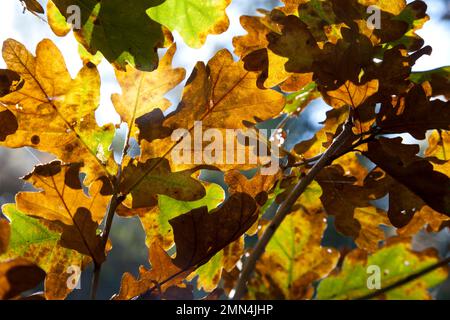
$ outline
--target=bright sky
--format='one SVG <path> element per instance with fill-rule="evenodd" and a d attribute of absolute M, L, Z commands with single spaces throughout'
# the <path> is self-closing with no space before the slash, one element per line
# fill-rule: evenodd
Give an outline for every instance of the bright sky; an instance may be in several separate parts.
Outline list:
<path fill-rule="evenodd" d="M 2 0 L 0 15 L 1 26 L 0 33 L 0 41 L 2 42 L 8 38 L 13 38 L 25 44 L 28 49 L 33 52 L 38 42 L 44 38 L 48 38 L 54 41 L 64 55 L 69 71 L 74 77 L 82 65 L 77 52 L 77 44 L 72 34 L 62 38 L 55 36 L 47 24 L 28 12 L 23 15 L 23 9 L 18 0 Z M 257 8 L 269 8 L 270 1 L 260 0 L 233 0 L 232 4 L 228 7 L 227 12 L 230 19 L 230 29 L 224 34 L 208 37 L 206 44 L 200 49 L 192 49 L 185 45 L 180 36 L 176 32 L 174 35 L 178 48 L 174 61 L 175 66 L 181 66 L 187 68 L 188 75 L 197 61 L 208 61 L 218 49 L 226 47 L 233 52 L 231 41 L 234 36 L 247 33 L 239 24 L 239 16 L 246 14 L 255 14 Z M 429 13 L 432 17 L 420 34 L 434 50 L 431 57 L 425 57 L 419 60 L 416 70 L 426 70 L 450 64 L 450 22 L 439 19 L 445 11 L 444 2 L 437 0 L 427 0 L 429 7 Z M 110 122 L 119 122 L 119 118 L 112 106 L 110 99 L 111 93 L 120 92 L 120 88 L 116 83 L 112 66 L 104 60 L 99 67 L 102 78 L 102 99 L 97 116 L 100 125 Z M 171 101 L 175 101 L 181 92 L 181 85 L 170 96 Z M 5 68 L 4 60 L 0 60 L 0 67 Z M 46 0 L 39 0 L 45 8 Z"/>

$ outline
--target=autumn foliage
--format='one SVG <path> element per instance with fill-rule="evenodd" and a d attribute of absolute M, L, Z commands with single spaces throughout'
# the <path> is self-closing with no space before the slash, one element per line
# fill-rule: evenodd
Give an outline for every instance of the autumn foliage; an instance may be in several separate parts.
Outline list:
<path fill-rule="evenodd" d="M 425 3 L 419 0 L 406 4 L 405 0 L 283 0 L 284 6 L 241 17 L 241 24 L 248 34 L 233 38 L 234 54 L 225 49 L 219 50 L 208 63 L 198 62 L 184 85 L 186 70 L 171 66 L 177 47 L 170 32 L 177 31 L 188 45 L 201 48 L 208 34 L 220 34 L 230 26 L 225 10 L 232 0 L 139 0 L 133 1 L 49 0 L 45 11 L 36 0 L 27 0 L 25 8 L 37 15 L 44 15 L 55 34 L 64 37 L 70 30 L 68 6 L 80 5 L 82 26 L 74 31 L 84 65 L 74 79 L 69 73 L 63 56 L 52 41 L 43 39 L 32 54 L 24 45 L 10 38 L 3 43 L 2 55 L 8 69 L 0 71 L 0 146 L 8 148 L 29 147 L 53 155 L 57 160 L 36 167 L 23 179 L 37 190 L 17 193 L 14 203 L 1 207 L 6 219 L 0 220 L 0 299 L 19 299 L 43 281 L 42 299 L 65 299 L 70 293 L 67 269 L 74 265 L 84 269 L 93 264 L 95 280 L 114 245 L 109 239 L 113 216 L 138 217 L 145 232 L 151 268 L 140 268 L 138 278 L 125 272 L 115 299 L 173 299 L 191 297 L 202 288 L 203 297 L 251 299 L 359 299 L 374 293 L 367 285 L 367 268 L 374 264 L 382 270 L 381 288 L 394 287 L 373 297 L 387 299 L 431 299 L 429 290 L 447 279 L 447 266 L 433 249 L 417 252 L 411 244 L 412 237 L 425 228 L 427 232 L 438 232 L 450 226 L 450 101 L 450 67 L 422 72 L 411 71 L 417 60 L 433 52 L 416 33 L 428 20 Z M 265 145 L 280 144 L 278 173 L 263 176 L 259 166 L 246 163 L 178 163 L 170 156 L 181 142 L 171 137 L 180 128 L 192 133 L 198 120 L 205 127 L 219 130 L 259 128 L 282 116 L 291 119 L 300 116 L 321 98 L 331 107 L 321 127 L 310 140 L 298 141 L 293 148 L 284 148 L 282 141 L 269 136 L 257 136 Z M 118 129 L 112 124 L 99 126 L 94 115 L 100 103 L 100 76 L 96 66 L 103 58 L 113 65 L 121 91 L 110 97 L 115 109 L 128 130 L 120 158 L 115 156 L 111 146 Z M 323 246 L 322 239 L 327 226 L 352 239 L 356 249 L 346 251 Z M 380 8 L 381 29 L 368 27 L 369 5 Z M 165 95 L 183 82 L 184 87 L 179 105 L 173 107 Z M 222 173 L 223 187 L 202 178 L 205 171 Z M 433 265 L 429 271 L 399 287 L 394 284 Z M 289 137 L 282 120 L 276 129 Z M 250 145 L 233 146 L 254 153 Z M 93 298 L 100 282 L 93 280 Z M 138 145 L 139 153 L 131 152 L 132 143 Z M 418 142 L 404 141 L 407 133 Z"/>

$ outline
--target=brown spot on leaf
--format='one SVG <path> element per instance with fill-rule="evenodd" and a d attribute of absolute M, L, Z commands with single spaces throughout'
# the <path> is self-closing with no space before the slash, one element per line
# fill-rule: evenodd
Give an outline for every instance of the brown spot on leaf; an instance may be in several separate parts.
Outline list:
<path fill-rule="evenodd" d="M 36 145 L 40 143 L 40 137 L 37 135 L 33 135 L 31 139 L 32 144 Z"/>
<path fill-rule="evenodd" d="M 5 110 L 0 112 L 0 141 L 5 141 L 8 136 L 15 133 L 16 132 L 18 128 L 18 124 L 17 120 L 15 116 L 12 112 L 8 110 Z"/>

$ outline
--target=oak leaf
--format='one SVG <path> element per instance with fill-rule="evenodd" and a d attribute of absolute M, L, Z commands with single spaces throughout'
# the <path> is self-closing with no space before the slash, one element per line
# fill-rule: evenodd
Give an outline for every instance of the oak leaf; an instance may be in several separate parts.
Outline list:
<path fill-rule="evenodd" d="M 430 162 L 415 155 L 420 151 L 417 145 L 405 145 L 401 143 L 401 138 L 392 139 L 386 138 L 381 138 L 368 144 L 368 150 L 363 154 L 376 164 L 398 182 L 404 185 L 410 191 L 422 199 L 425 203 L 438 212 L 446 215 L 450 215 L 450 179 L 444 174 L 435 170 Z"/>
<path fill-rule="evenodd" d="M 290 58 L 285 65 L 286 70 L 290 72 L 305 73 L 313 71 L 313 63 L 321 53 L 319 48 L 315 39 L 309 30 L 306 24 L 296 17 L 292 16 L 282 17 L 284 16 L 277 16 L 276 20 L 281 26 L 281 34 L 274 32 L 268 34 L 269 45 L 268 48 L 278 55 Z"/>
<path fill-rule="evenodd" d="M 224 32 L 228 29 L 229 23 L 225 10 L 231 2 L 231 0 L 167 0 L 161 4 L 147 10 L 147 14 L 154 20 L 169 28 L 172 31 L 178 31 L 188 45 L 195 48 L 199 48 L 205 43 L 206 39 L 209 34 L 220 34 Z"/>
<path fill-rule="evenodd" d="M 382 105 L 381 109 L 377 116 L 377 126 L 381 129 L 383 133 L 400 133 L 407 132 L 417 139 L 425 139 L 425 135 L 428 130 L 437 129 L 450 130 L 450 102 L 445 102 L 441 100 L 430 100 L 422 85 L 414 85 L 405 96 L 398 99 L 392 99 L 392 101 L 385 101 Z"/>
<path fill-rule="evenodd" d="M 45 165 L 37 166 L 32 173 L 25 177 L 24 180 L 30 182 L 37 188 L 43 190 L 39 192 L 21 192 L 16 196 L 17 208 L 28 215 L 63 224 L 61 240 L 59 244 L 89 256 L 97 263 L 101 263 L 105 258 L 100 238 L 96 233 L 98 225 L 102 220 L 106 212 L 110 197 L 104 185 L 103 181 L 99 180 L 93 183 L 89 189 L 89 196 L 85 194 L 79 176 L 81 166 L 77 164 L 63 165 L 58 160 Z"/>
<path fill-rule="evenodd" d="M 20 0 L 24 5 L 27 10 L 33 13 L 39 14 L 43 14 L 44 13 L 44 9 L 43 8 L 37 0 Z"/>
<path fill-rule="evenodd" d="M 121 117 L 122 122 L 126 123 L 130 132 L 128 136 L 142 139 L 142 137 L 149 139 L 149 128 L 153 123 L 146 123 L 146 115 L 157 109 L 164 111 L 170 107 L 171 103 L 165 96 L 168 92 L 177 86 L 185 77 L 185 70 L 181 68 L 172 68 L 172 62 L 176 49 L 175 44 L 170 47 L 165 55 L 161 60 L 157 69 L 152 72 L 146 72 L 137 70 L 130 66 L 127 66 L 125 71 L 121 70 L 115 70 L 116 77 L 122 89 L 122 94 L 112 94 L 112 100 L 116 110 Z M 140 132 L 141 138 L 138 137 L 138 127 L 145 127 L 146 132 Z"/>
<path fill-rule="evenodd" d="M 113 175 L 117 170 L 110 147 L 115 131 L 113 125 L 98 126 L 95 117 L 95 112 L 99 103 L 100 78 L 96 68 L 83 67 L 75 80 L 71 78 L 61 54 L 55 45 L 49 40 L 43 40 L 38 44 L 35 58 L 22 44 L 10 38 L 3 43 L 3 57 L 9 69 L 20 75 L 25 83 L 21 88 L 2 97 L 0 101 L 9 111 L 9 118 L 13 113 L 18 127 L 12 135 L 12 131 L 0 145 L 12 148 L 18 148 L 26 146 L 32 147 L 42 151 L 52 153 L 66 163 L 84 161 L 83 172 L 88 175 L 87 184 L 103 176 Z"/>
<path fill-rule="evenodd" d="M 149 271 L 141 267 L 139 280 L 127 273 L 122 278 L 121 290 L 116 299 L 128 299 L 146 292 L 158 290 L 164 292 L 168 287 L 178 284 L 188 275 L 197 268 L 206 263 L 221 250 L 238 239 L 251 227 L 258 217 L 258 208 L 253 198 L 244 193 L 235 193 L 224 202 L 222 206 L 209 212 L 207 207 L 201 207 L 179 216 L 171 220 L 177 252 L 175 258 L 171 259 L 159 245 L 157 241 L 150 246 L 150 262 L 152 267 Z"/>
<path fill-rule="evenodd" d="M 314 291 L 312 283 L 326 277 L 335 267 L 339 258 L 339 253 L 331 248 L 326 248 L 321 246 L 322 237 L 327 225 L 325 216 L 322 211 L 319 200 L 321 193 L 319 185 L 314 182 L 305 192 L 296 203 L 294 211 L 287 216 L 270 241 L 260 261 L 258 261 L 255 270 L 256 274 L 250 281 L 248 287 L 248 299 L 288 299 L 292 300 L 309 299 L 313 296 Z"/>
<path fill-rule="evenodd" d="M 201 169 L 206 169 L 209 167 L 198 166 L 182 171 L 172 172 L 168 159 L 162 158 L 156 158 L 150 159 L 143 163 L 131 158 L 126 158 L 124 164 L 124 170 L 122 180 L 120 185 L 120 189 L 123 194 L 130 194 L 126 202 L 127 206 L 131 208 L 148 208 L 157 205 L 157 195 L 166 195 L 178 200 L 185 201 L 192 201 L 199 200 L 205 196 L 205 190 L 202 184 L 192 176 L 196 172 Z"/>
<path fill-rule="evenodd" d="M 139 214 L 139 217 L 146 235 L 146 243 L 148 247 L 157 239 L 159 240 L 162 247 L 167 250 L 174 245 L 173 231 L 169 221 L 174 218 L 180 215 L 188 212 L 194 209 L 206 206 L 208 210 L 212 210 L 222 203 L 225 198 L 224 190 L 218 184 L 206 184 L 205 189 L 206 193 L 204 197 L 199 200 L 193 201 L 182 201 L 163 195 L 158 195 L 158 205 L 150 210 L 143 210 L 144 212 Z"/>
<path fill-rule="evenodd" d="M 45 272 L 34 264 L 22 258 L 11 260 L 6 262 L 0 263 L 0 300 L 5 300 L 13 298 L 25 291 L 35 288 L 45 277 Z"/>
<path fill-rule="evenodd" d="M 438 96 L 443 95 L 448 99 L 450 96 L 449 88 L 450 86 L 450 66 L 439 68 L 432 70 L 419 72 L 415 72 L 411 73 L 409 77 L 411 81 L 417 84 L 421 84 L 427 81 L 430 83 L 433 89 L 432 96 Z"/>
<path fill-rule="evenodd" d="M 63 299 L 72 291 L 67 286 L 67 281 L 71 274 L 67 272 L 70 266 L 77 266 L 82 270 L 88 261 L 78 252 L 63 247 L 58 244 L 62 236 L 58 231 L 50 230 L 48 224 L 44 221 L 33 218 L 18 210 L 14 204 L 3 205 L 2 210 L 11 222 L 11 235 L 8 252 L 0 256 L 0 261 L 6 261 L 22 257 L 38 266 L 46 272 L 46 276 L 44 290 L 46 299 Z"/>
<path fill-rule="evenodd" d="M 335 216 L 335 225 L 337 230 L 345 235 L 353 237 L 358 245 L 362 248 L 369 251 L 373 251 L 378 248 L 378 243 L 384 239 L 384 232 L 380 229 L 378 229 L 380 225 L 389 225 L 385 212 L 372 206 L 371 201 L 381 198 L 385 195 L 384 189 L 379 185 L 369 183 L 374 177 L 369 174 L 366 178 L 367 180 L 364 186 L 358 185 L 355 177 L 346 174 L 341 166 L 337 165 L 333 165 L 326 168 L 319 173 L 316 179 L 323 191 L 321 201 L 327 214 Z"/>
<path fill-rule="evenodd" d="M 370 293 L 374 291 L 368 288 L 367 271 L 369 266 L 378 266 L 380 270 L 381 289 L 386 287 L 437 262 L 438 258 L 435 250 L 431 249 L 420 252 L 413 251 L 408 239 L 391 239 L 388 245 L 371 255 L 359 249 L 354 250 L 345 257 L 342 267 L 339 272 L 331 276 L 319 283 L 317 299 L 351 299 L 360 298 Z M 411 300 L 421 300 L 432 299 L 427 289 L 434 287 L 446 279 L 448 274 L 447 268 L 440 268 L 418 279 L 400 287 L 392 290 L 379 298 L 383 299 L 402 300 L 406 299 Z"/>
<path fill-rule="evenodd" d="M 336 90 L 326 92 L 325 100 L 332 106 L 335 108 L 339 108 L 345 106 L 350 106 L 356 108 L 363 104 L 368 98 L 378 92 L 379 83 L 377 79 L 368 82 L 360 85 L 352 83 L 351 81 L 347 81 L 346 83 Z"/>
<path fill-rule="evenodd" d="M 63 16 L 67 22 L 76 23 L 73 16 L 74 12 L 73 5 L 81 9 L 79 18 L 80 26 L 75 25 L 74 34 L 76 38 L 87 50 L 93 54 L 100 51 L 107 60 L 118 68 L 123 70 L 127 63 L 138 69 L 150 71 L 156 68 L 158 64 L 158 57 L 156 49 L 164 45 L 164 37 L 162 26 L 148 17 L 146 13 L 147 9 L 161 4 L 164 0 L 136 0 L 131 3 L 124 4 L 122 0 L 110 0 L 102 3 L 96 0 L 54 0 L 53 2 L 59 10 L 51 10 L 47 12 L 50 25 L 55 33 L 60 36 L 66 35 L 70 28 L 64 28 Z"/>

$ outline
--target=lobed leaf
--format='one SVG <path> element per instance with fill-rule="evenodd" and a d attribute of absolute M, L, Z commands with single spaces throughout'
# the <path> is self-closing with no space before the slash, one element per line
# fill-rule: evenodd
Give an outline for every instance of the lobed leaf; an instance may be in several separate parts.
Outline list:
<path fill-rule="evenodd" d="M 436 252 L 432 249 L 418 252 L 412 250 L 408 241 L 395 241 L 371 255 L 368 255 L 361 250 L 357 249 L 348 254 L 344 260 L 341 270 L 335 275 L 331 276 L 319 283 L 317 297 L 319 299 L 353 299 L 362 297 L 372 292 L 368 287 L 368 278 L 371 274 L 367 271 L 369 266 L 377 266 L 381 271 L 381 288 L 386 287 L 415 273 L 420 271 L 436 262 L 437 258 Z M 437 285 L 446 279 L 448 273 L 446 268 L 441 268 L 405 285 L 387 292 L 381 299 L 403 300 L 405 299 L 422 300 L 432 298 L 427 290 Z"/>
<path fill-rule="evenodd" d="M 220 34 L 224 32 L 228 29 L 229 23 L 225 10 L 231 2 L 231 0 L 167 0 L 161 4 L 153 7 L 147 10 L 147 14 L 154 20 L 167 27 L 172 31 L 178 31 L 188 45 L 195 48 L 199 48 L 205 43 L 206 39 L 209 34 Z"/>

